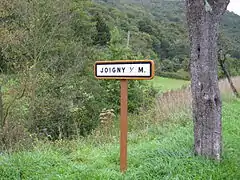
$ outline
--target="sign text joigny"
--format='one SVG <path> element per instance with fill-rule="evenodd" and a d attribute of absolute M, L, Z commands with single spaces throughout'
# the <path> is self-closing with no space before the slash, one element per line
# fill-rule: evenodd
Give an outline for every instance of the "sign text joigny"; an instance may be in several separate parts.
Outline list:
<path fill-rule="evenodd" d="M 95 64 L 95 77 L 99 79 L 152 79 L 154 75 L 154 62 L 151 60 L 121 60 L 119 61 L 97 61 Z"/>

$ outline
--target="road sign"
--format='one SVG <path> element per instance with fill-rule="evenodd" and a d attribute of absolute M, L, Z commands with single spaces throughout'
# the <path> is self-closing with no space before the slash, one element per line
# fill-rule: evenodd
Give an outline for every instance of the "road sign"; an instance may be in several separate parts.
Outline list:
<path fill-rule="evenodd" d="M 120 60 L 116 61 L 98 61 L 95 63 L 95 67 L 94 69 L 95 73 L 95 77 L 98 79 L 122 79 L 143 80 L 152 79 L 154 75 L 154 62 L 151 60 Z"/>
<path fill-rule="evenodd" d="M 120 105 L 121 103 L 120 112 L 120 168 L 121 172 L 125 172 L 127 169 L 127 145 L 128 123 L 127 117 L 128 111 L 128 79 L 137 80 L 143 80 L 152 79 L 154 76 L 154 62 L 151 60 L 118 60 L 116 61 L 98 61 L 95 63 L 94 70 L 95 77 L 98 79 L 120 79 L 121 90 L 120 97 Z"/>

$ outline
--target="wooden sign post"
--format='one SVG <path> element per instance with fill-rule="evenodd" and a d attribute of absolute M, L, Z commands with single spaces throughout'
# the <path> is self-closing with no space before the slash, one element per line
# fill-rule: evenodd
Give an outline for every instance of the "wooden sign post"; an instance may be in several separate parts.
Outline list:
<path fill-rule="evenodd" d="M 127 117 L 128 111 L 128 80 L 148 80 L 153 78 L 154 76 L 154 62 L 151 60 L 119 60 L 117 61 L 97 61 L 95 64 L 94 69 L 95 77 L 98 79 L 118 79 L 120 80 L 121 88 L 120 101 L 120 138 L 120 171 L 124 173 L 127 169 L 127 145 L 128 123 Z"/>

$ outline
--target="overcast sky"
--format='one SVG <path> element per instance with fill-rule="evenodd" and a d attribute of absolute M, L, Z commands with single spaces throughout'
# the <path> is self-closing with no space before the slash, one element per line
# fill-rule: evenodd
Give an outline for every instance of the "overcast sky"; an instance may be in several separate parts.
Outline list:
<path fill-rule="evenodd" d="M 232 11 L 237 14 L 240 15 L 240 0 L 230 0 L 230 4 L 228 6 L 228 10 L 231 11 Z"/>

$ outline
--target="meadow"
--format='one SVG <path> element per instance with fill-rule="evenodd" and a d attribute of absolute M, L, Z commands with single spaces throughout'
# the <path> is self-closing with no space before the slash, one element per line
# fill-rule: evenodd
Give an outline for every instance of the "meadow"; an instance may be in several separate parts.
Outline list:
<path fill-rule="evenodd" d="M 175 90 L 187 85 L 191 83 L 189 81 L 176 79 L 162 77 L 156 76 L 151 80 L 148 82 L 155 88 L 161 91 L 162 92 L 170 90 Z"/>
<path fill-rule="evenodd" d="M 219 84 L 223 94 L 223 157 L 221 163 L 195 156 L 192 152 L 193 146 L 193 126 L 191 118 L 189 89 L 184 88 L 166 92 L 156 98 L 156 104 L 155 108 L 137 115 L 131 114 L 129 116 L 128 155 L 128 168 L 127 172 L 123 174 L 119 172 L 119 138 L 118 117 L 115 118 L 113 126 L 108 127 L 103 131 L 104 128 L 99 128 L 86 138 L 71 141 L 61 140 L 54 142 L 37 140 L 32 144 L 32 148 L 9 154 L 3 152 L 0 156 L 0 179 L 72 179 L 159 179 L 230 179 L 240 179 L 240 119 L 240 101 L 232 96 L 228 85 L 226 81 L 222 80 Z M 235 77 L 234 82 L 240 91 L 240 79 Z M 169 86 L 177 84 L 169 81 Z"/>

